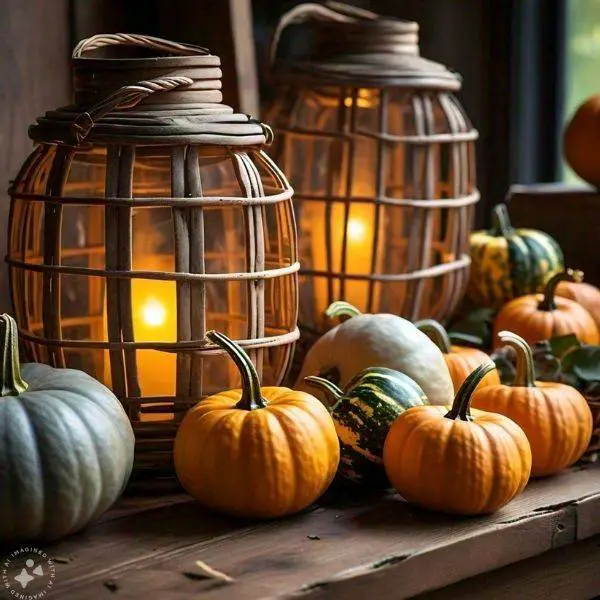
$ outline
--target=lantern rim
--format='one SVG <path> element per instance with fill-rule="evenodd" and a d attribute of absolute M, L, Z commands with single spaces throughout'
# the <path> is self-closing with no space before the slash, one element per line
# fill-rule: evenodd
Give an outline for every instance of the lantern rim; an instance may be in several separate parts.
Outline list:
<path fill-rule="evenodd" d="M 272 140 L 272 130 L 249 115 L 234 112 L 233 108 L 223 104 L 221 60 L 207 49 L 137 34 L 102 34 L 82 41 L 76 46 L 72 60 L 74 79 L 74 103 L 45 113 L 29 129 L 29 137 L 35 142 L 73 146 L 98 143 L 160 145 L 176 145 L 189 144 L 244 147 L 268 145 Z M 106 46 L 136 46 L 162 53 L 158 56 L 144 57 L 101 57 L 84 54 Z"/>
<path fill-rule="evenodd" d="M 219 146 L 263 146 L 267 144 L 267 133 L 263 124 L 247 115 L 233 112 L 232 108 L 223 104 L 209 103 L 187 104 L 164 106 L 158 105 L 154 111 L 146 105 L 139 110 L 113 111 L 97 121 L 84 142 L 88 144 L 113 143 L 128 143 L 148 145 L 207 144 Z M 48 112 L 29 128 L 29 137 L 36 142 L 61 144 L 77 146 L 82 145 L 72 137 L 72 125 L 83 110 L 74 104 Z"/>
<path fill-rule="evenodd" d="M 358 63 L 326 62 L 278 60 L 273 70 L 274 78 L 281 84 L 321 88 L 344 85 L 360 88 L 373 88 L 394 87 L 451 91 L 459 91 L 462 86 L 462 79 L 459 74 L 448 69 L 437 63 L 417 57 L 422 67 L 432 67 L 428 69 L 405 66 L 400 64 L 383 67 L 380 61 L 375 70 L 373 62 Z M 369 58 L 376 59 L 379 55 L 371 54 Z"/>
<path fill-rule="evenodd" d="M 443 65 L 420 56 L 418 23 L 359 9 L 337 2 L 330 2 L 323 6 L 310 3 L 297 6 L 282 16 L 274 33 L 270 52 L 274 75 L 277 80 L 288 83 L 299 80 L 304 84 L 314 86 L 332 84 L 352 85 L 356 87 L 381 87 L 392 86 L 457 91 L 461 86 L 460 75 Z M 316 36 L 313 52 L 301 57 L 277 57 L 277 49 L 281 35 L 287 27 L 294 24 L 310 27 Z"/>

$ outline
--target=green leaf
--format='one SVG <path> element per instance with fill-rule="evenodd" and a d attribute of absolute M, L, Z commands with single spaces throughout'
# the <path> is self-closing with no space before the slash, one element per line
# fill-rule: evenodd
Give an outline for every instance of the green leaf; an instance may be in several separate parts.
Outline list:
<path fill-rule="evenodd" d="M 493 309 L 481 308 L 469 312 L 452 325 L 448 331 L 450 339 L 458 344 L 466 345 L 479 348 L 488 348 L 491 346 L 492 324 L 495 313 Z"/>
<path fill-rule="evenodd" d="M 484 347 L 484 340 L 482 337 L 461 332 L 449 332 L 449 337 L 452 343 L 456 345 L 465 346 L 476 348 L 480 348 Z"/>
<path fill-rule="evenodd" d="M 508 347 L 501 347 L 493 353 L 490 357 L 495 363 L 502 384 L 507 385 L 511 385 L 514 381 L 516 374 L 516 370 L 514 357 L 514 353 L 510 352 Z"/>
<path fill-rule="evenodd" d="M 547 342 L 552 353 L 555 357 L 561 358 L 568 352 L 577 347 L 581 347 L 581 343 L 577 338 L 575 334 L 566 334 L 568 335 L 557 336 L 552 338 Z"/>
<path fill-rule="evenodd" d="M 491 323 L 496 315 L 496 310 L 489 308 L 479 308 L 469 312 L 464 318 L 463 320 L 467 321 L 476 322 L 487 322 Z"/>
<path fill-rule="evenodd" d="M 600 347 L 596 346 L 582 346 L 565 357 L 570 359 L 569 371 L 577 378 L 586 383 L 596 382 L 600 382 Z M 567 369 L 563 361 L 563 369 Z"/>
<path fill-rule="evenodd" d="M 560 382 L 575 388 L 582 392 L 582 386 L 580 380 L 576 376 L 571 373 L 562 372 Z"/>
<path fill-rule="evenodd" d="M 536 380 L 559 382 L 561 381 L 561 362 L 553 353 L 550 341 L 542 341 L 531 346 L 532 350 Z"/>

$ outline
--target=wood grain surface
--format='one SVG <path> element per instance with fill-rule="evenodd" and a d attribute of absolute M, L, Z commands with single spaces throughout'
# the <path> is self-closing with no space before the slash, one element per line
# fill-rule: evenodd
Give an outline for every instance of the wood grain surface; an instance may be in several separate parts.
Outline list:
<path fill-rule="evenodd" d="M 600 535 L 587 540 L 555 550 L 527 560 L 463 581 L 440 590 L 420 595 L 413 600 L 501 600 L 512 599 L 543 600 L 561 599 L 568 600 L 590 600 L 600 593 L 600 570 L 598 564 L 600 557 Z"/>
<path fill-rule="evenodd" d="M 434 590 L 572 544 L 600 533 L 600 466 L 591 465 L 531 483 L 522 495 L 496 514 L 477 518 L 455 518 L 431 513 L 411 507 L 394 493 L 381 496 L 363 495 L 339 485 L 308 511 L 295 517 L 260 524 L 212 514 L 183 494 L 156 498 L 126 497 L 94 527 L 45 549 L 51 554 L 69 561 L 58 565 L 54 595 L 62 600 L 94 600 L 108 598 L 144 599 L 151 595 L 162 600 L 182 600 L 199 596 L 210 599 L 301 598 L 335 599 L 384 598 L 406 598 Z M 196 572 L 198 560 L 236 579 L 228 584 L 218 580 L 189 578 L 183 572 Z"/>
<path fill-rule="evenodd" d="M 512 224 L 516 227 L 539 229 L 552 235 L 559 243 L 564 253 L 566 266 L 584 271 L 586 281 L 595 285 L 600 285 L 600 255 L 594 249 L 600 236 L 600 214 L 598 210 L 600 195 L 598 191 L 586 186 L 557 183 L 550 184 L 522 185 L 512 185 L 507 198 Z"/>
<path fill-rule="evenodd" d="M 6 268 L 3 260 L 6 247 L 6 224 L 8 220 L 9 201 L 6 192 L 10 181 L 16 177 L 19 168 L 33 147 L 28 137 L 28 127 L 44 112 L 68 103 L 70 95 L 69 41 L 69 0 L 1 0 L 0 6 L 0 135 L 0 259 L 0 312 L 11 309 Z"/>

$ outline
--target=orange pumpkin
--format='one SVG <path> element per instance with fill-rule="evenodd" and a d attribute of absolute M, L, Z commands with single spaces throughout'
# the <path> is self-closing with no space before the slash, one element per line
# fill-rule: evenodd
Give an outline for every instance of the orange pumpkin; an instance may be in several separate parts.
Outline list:
<path fill-rule="evenodd" d="M 538 294 L 522 296 L 511 301 L 502 307 L 497 316 L 494 323 L 494 339 L 497 346 L 499 342 L 497 336 L 500 331 L 509 330 L 524 338 L 530 345 L 539 341 L 546 340 L 558 335 L 575 334 L 582 343 L 596 345 L 600 341 L 598 328 L 589 312 L 575 301 L 555 295 L 557 285 L 563 281 L 581 281 L 583 273 L 569 269 L 554 276 L 547 282 L 543 296 Z"/>
<path fill-rule="evenodd" d="M 525 432 L 530 443 L 532 454 L 532 476 L 545 476 L 554 474 L 573 464 L 582 456 L 589 444 L 592 432 L 592 415 L 586 399 L 574 388 L 561 383 L 535 381 L 532 352 L 526 341 L 511 332 L 504 331 L 499 333 L 500 342 L 515 348 L 517 359 L 516 377 L 512 386 L 500 385 L 477 390 L 473 396 L 472 405 L 477 408 L 500 413 L 515 421 Z"/>
<path fill-rule="evenodd" d="M 471 411 L 469 407 L 472 394 L 483 377 L 496 367 L 489 361 L 476 369 L 465 381 L 456 395 L 452 408 L 427 405 L 410 408 L 398 417 L 389 431 L 384 447 L 384 463 L 387 475 L 395 489 L 408 501 L 427 508 L 444 512 L 469 515 L 491 513 L 504 505 L 523 489 L 528 481 L 531 465 L 531 450 L 524 432 L 518 425 L 503 415 L 475 410 Z"/>
<path fill-rule="evenodd" d="M 467 377 L 479 366 L 489 361 L 489 356 L 483 351 L 473 348 L 452 345 L 449 337 L 443 326 L 438 322 L 432 319 L 425 319 L 416 323 L 416 327 L 425 333 L 439 348 L 442 352 L 453 382 L 454 392 L 456 393 Z M 487 374 L 479 384 L 477 388 L 500 384 L 499 373 L 495 370 Z"/>
<path fill-rule="evenodd" d="M 600 289 L 586 282 L 581 282 L 561 281 L 556 288 L 556 294 L 560 296 L 573 300 L 585 308 L 590 313 L 600 331 Z"/>
<path fill-rule="evenodd" d="M 208 332 L 207 338 L 225 350 L 234 361 L 242 376 L 242 389 L 225 391 L 202 400 L 183 419 L 175 439 L 174 457 L 177 476 L 185 489 L 200 502 L 217 511 L 246 517 L 271 518 L 294 513 L 307 507 L 326 490 L 336 473 L 340 456 L 339 443 L 333 420 L 324 405 L 311 395 L 282 387 L 261 387 L 255 367 L 244 350 L 224 335 L 216 332 Z"/>
<path fill-rule="evenodd" d="M 600 147 L 598 141 L 600 137 L 600 95 L 594 95 L 579 106 L 564 131 L 563 140 L 563 149 L 566 160 L 573 170 L 583 179 L 596 187 L 600 187 Z"/>

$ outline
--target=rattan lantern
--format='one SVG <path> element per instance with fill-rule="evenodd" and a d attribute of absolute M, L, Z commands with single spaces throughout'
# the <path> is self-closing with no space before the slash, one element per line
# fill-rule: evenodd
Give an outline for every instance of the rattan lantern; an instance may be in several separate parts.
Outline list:
<path fill-rule="evenodd" d="M 137 435 L 137 467 L 168 470 L 177 422 L 188 408 L 204 396 L 239 385 L 237 371 L 223 353 L 204 339 L 207 329 L 221 330 L 248 350 L 266 385 L 277 385 L 284 376 L 297 335 L 297 247 L 290 186 L 282 173 L 262 149 L 270 140 L 270 129 L 222 104 L 220 59 L 205 49 L 139 35 L 116 34 L 91 37 L 78 45 L 73 53 L 75 104 L 45 114 L 29 131 L 37 145 L 12 186 L 8 259 L 14 309 L 28 358 L 55 366 L 83 369 L 111 387 L 125 405 Z M 122 55 L 124 49 L 129 57 L 95 57 L 100 48 Z M 136 58 L 125 49 L 114 46 L 135 46 Z"/>
<path fill-rule="evenodd" d="M 443 319 L 451 314 L 464 293 L 470 264 L 468 241 L 475 205 L 479 197 L 475 182 L 475 131 L 454 94 L 462 86 L 458 76 L 444 67 L 419 56 L 418 25 L 332 2 L 325 5 L 309 3 L 294 8 L 281 19 L 272 44 L 273 71 L 279 85 L 278 96 L 267 116 L 278 135 L 272 153 L 294 186 L 301 263 L 300 280 L 300 324 L 307 331 L 320 332 L 327 327 L 323 310 L 334 300 L 345 299 L 365 312 L 391 312 L 413 320 L 428 317 Z M 306 59 L 276 57 L 280 35 L 289 24 L 307 22 L 315 40 L 314 49 Z"/>

